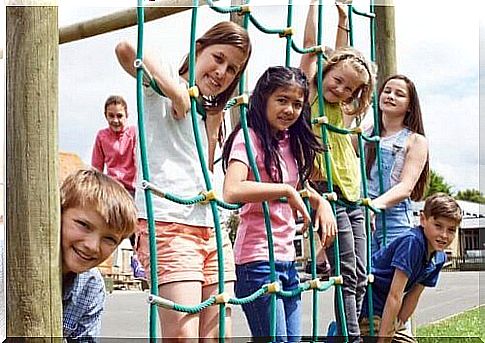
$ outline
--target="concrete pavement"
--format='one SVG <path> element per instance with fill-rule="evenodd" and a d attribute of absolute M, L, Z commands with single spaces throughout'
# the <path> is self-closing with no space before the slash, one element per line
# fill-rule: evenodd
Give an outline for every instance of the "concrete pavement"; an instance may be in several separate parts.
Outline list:
<path fill-rule="evenodd" d="M 426 289 L 422 296 L 415 315 L 415 321 L 418 326 L 438 320 L 485 303 L 485 297 L 479 295 L 479 278 L 484 278 L 477 272 L 443 272 L 437 287 Z M 103 317 L 102 336 L 107 337 L 148 337 L 148 311 L 149 307 L 146 301 L 148 293 L 137 291 L 116 291 L 107 297 L 106 309 Z M 333 319 L 333 291 L 319 293 L 319 314 L 320 320 L 319 335 L 325 335 L 328 323 Z M 250 333 L 244 315 L 239 306 L 233 306 L 233 333 L 235 337 L 248 337 Z M 305 292 L 302 297 L 303 301 L 302 322 L 304 335 L 308 335 L 311 331 L 311 293 Z"/>

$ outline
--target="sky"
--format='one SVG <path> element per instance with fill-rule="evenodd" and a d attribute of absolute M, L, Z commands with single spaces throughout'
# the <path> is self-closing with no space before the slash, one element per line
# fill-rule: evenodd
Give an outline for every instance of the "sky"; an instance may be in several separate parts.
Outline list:
<path fill-rule="evenodd" d="M 431 167 L 444 177 L 455 191 L 467 188 L 479 188 L 479 11 L 475 10 L 474 4 L 481 5 L 482 1 L 472 1 L 460 6 L 457 1 L 447 0 L 443 1 L 395 0 L 396 42 L 398 71 L 410 77 L 416 84 L 421 103 L 426 133 L 429 141 Z M 124 39 L 136 43 L 136 27 L 134 27 L 70 43 L 62 44 L 59 49 L 59 150 L 77 153 L 86 163 L 90 162 L 91 152 L 96 133 L 100 129 L 106 127 L 103 111 L 104 100 L 111 94 L 118 94 L 127 98 L 129 109 L 129 124 L 136 124 L 136 107 L 135 80 L 125 74 L 117 62 L 114 52 L 115 44 Z M 145 24 L 145 51 L 152 50 L 171 63 L 178 63 L 188 51 L 190 35 L 190 11 Z M 257 79 L 268 66 L 284 64 L 284 39 L 263 34 L 250 24 L 249 30 L 254 49 L 248 68 L 249 90 L 253 87 Z M 60 0 L 59 5 L 59 26 L 61 27 L 124 9 L 119 4 L 130 6 L 136 1 L 86 1 L 82 3 Z M 284 28 L 286 21 L 286 0 L 251 0 L 253 13 L 263 25 L 273 28 Z M 369 55 L 368 20 L 354 15 L 354 46 Z M 308 0 L 294 0 L 294 15 L 295 41 L 301 46 Z M 325 0 L 325 14 L 324 45 L 334 45 L 336 12 L 332 1 Z M 198 37 L 217 21 L 228 19 L 228 15 L 217 14 L 206 7 L 199 9 Z M 354 0 L 355 9 L 367 12 L 368 0 Z M 293 52 L 291 65 L 298 67 L 300 56 Z M 2 47 L 5 42 L 2 30 Z M 0 128 L 3 132 L 3 119 Z"/>

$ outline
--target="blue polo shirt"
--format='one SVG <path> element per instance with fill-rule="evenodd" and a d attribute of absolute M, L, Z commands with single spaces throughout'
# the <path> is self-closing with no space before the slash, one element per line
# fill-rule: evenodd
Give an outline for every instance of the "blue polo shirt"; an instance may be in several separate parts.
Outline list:
<path fill-rule="evenodd" d="M 446 260 L 446 254 L 441 251 L 434 252 L 430 260 L 427 260 L 427 240 L 424 234 L 422 226 L 419 226 L 410 230 L 407 230 L 397 237 L 391 243 L 374 253 L 372 257 L 372 273 L 374 276 L 374 282 L 372 288 L 374 315 L 382 316 L 383 309 L 389 292 L 396 267 L 408 276 L 408 280 L 404 292 L 406 293 L 412 289 L 417 283 L 427 287 L 432 287 L 436 286 L 439 274 Z M 361 317 L 368 317 L 367 294 L 362 305 Z"/>

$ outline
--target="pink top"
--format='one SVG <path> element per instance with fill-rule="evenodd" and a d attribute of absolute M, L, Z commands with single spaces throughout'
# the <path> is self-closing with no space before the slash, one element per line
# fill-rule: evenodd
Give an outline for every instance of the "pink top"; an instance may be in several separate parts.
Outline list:
<path fill-rule="evenodd" d="M 121 182 L 128 191 L 134 191 L 136 184 L 137 167 L 136 162 L 136 129 L 133 125 L 124 128 L 122 132 L 115 132 L 108 128 L 100 130 L 97 134 L 92 154 L 92 166 L 102 172 L 104 171 L 105 164 L 107 168 L 107 175 L 112 177 Z"/>
<path fill-rule="evenodd" d="M 264 215 L 261 203 L 248 203 L 242 207 L 240 214 L 240 222 L 234 247 L 235 259 L 235 264 L 243 264 L 256 261 L 269 261 Z M 269 202 L 270 214 L 273 237 L 275 259 L 281 261 L 293 261 L 295 257 L 295 251 L 293 243 L 296 227 L 293 212 L 289 205 L 276 200 Z M 280 160 L 283 178 L 283 182 L 296 187 L 298 179 L 298 171 L 296 161 L 290 151 L 289 136 L 285 135 L 279 144 Z M 252 150 L 255 158 L 262 182 L 272 182 L 264 167 L 264 157 L 260 142 L 255 133 L 250 128 L 250 135 L 252 143 Z M 234 140 L 229 160 L 236 159 L 249 166 L 249 162 L 246 152 L 243 133 L 241 129 L 236 136 Z M 248 180 L 254 180 L 254 174 L 249 170 Z"/>

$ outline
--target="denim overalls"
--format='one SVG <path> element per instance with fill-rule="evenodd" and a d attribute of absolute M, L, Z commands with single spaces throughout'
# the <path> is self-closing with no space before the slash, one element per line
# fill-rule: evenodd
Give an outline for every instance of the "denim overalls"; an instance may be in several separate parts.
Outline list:
<path fill-rule="evenodd" d="M 392 147 L 389 147 L 390 143 L 381 145 L 381 154 L 383 182 L 383 192 L 387 191 L 397 183 L 401 176 L 396 174 L 394 180 L 391 179 L 398 159 L 402 159 L 404 165 L 405 153 L 405 148 L 407 139 L 411 133 L 410 129 L 404 128 L 393 137 Z M 410 197 L 390 208 L 385 210 L 386 227 L 387 231 L 386 236 L 388 244 L 396 237 L 405 230 L 409 229 L 413 226 L 412 219 L 413 217 Z M 384 235 L 382 225 L 382 215 L 377 215 L 375 221 L 376 229 L 373 233 L 372 242 L 372 254 L 384 245 Z M 369 196 L 373 199 L 380 195 L 379 188 L 379 180 L 377 162 L 375 161 L 371 170 L 369 182 Z"/>

